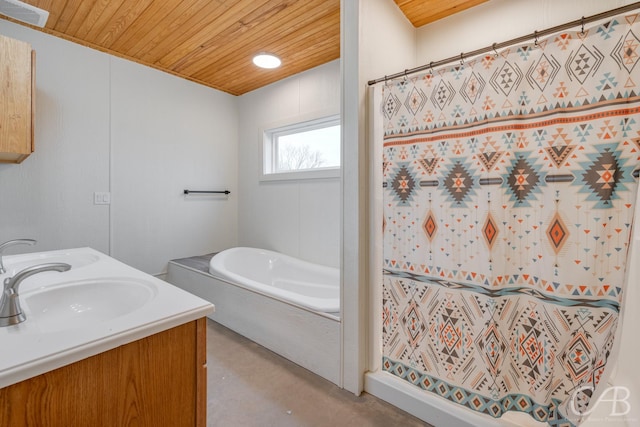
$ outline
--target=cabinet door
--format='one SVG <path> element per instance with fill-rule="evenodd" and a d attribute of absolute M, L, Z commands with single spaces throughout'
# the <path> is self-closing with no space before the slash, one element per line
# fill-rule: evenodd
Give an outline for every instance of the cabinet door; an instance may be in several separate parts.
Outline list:
<path fill-rule="evenodd" d="M 32 105 L 34 92 L 33 87 L 34 78 L 32 65 L 33 59 L 31 46 L 27 43 L 6 37 L 0 35 L 0 162 L 21 163 L 33 150 L 33 110 Z"/>
<path fill-rule="evenodd" d="M 0 389 L 0 426 L 69 427 L 103 426 L 108 427 L 206 427 L 206 319 L 202 318 L 96 355 Z"/>

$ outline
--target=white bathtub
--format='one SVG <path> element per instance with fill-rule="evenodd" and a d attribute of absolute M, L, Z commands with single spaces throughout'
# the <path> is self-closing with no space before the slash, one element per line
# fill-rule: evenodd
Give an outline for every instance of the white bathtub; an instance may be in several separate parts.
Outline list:
<path fill-rule="evenodd" d="M 316 311 L 330 313 L 340 312 L 340 282 L 339 269 L 311 263 L 276 252 L 267 250 L 243 247 L 235 247 L 223 251 L 215 255 L 210 262 L 209 271 L 213 276 L 230 281 L 236 284 L 289 302 Z"/>
<path fill-rule="evenodd" d="M 239 247 L 223 251 L 211 258 L 207 255 L 169 261 L 166 281 L 215 304 L 216 310 L 208 317 L 219 323 L 338 385 L 341 380 L 341 339 L 339 309 L 339 270 L 312 264 L 270 251 Z"/>

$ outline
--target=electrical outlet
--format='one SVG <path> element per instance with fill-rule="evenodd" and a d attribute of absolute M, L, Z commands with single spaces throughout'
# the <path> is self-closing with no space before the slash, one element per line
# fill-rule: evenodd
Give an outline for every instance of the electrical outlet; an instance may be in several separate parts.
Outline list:
<path fill-rule="evenodd" d="M 94 205 L 109 205 L 110 203 L 110 192 L 94 192 Z"/>

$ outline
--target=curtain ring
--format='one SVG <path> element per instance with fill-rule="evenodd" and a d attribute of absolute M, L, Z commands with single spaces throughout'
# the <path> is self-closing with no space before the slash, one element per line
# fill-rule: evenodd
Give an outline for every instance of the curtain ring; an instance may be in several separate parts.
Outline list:
<path fill-rule="evenodd" d="M 406 83 L 408 79 L 407 77 L 408 69 L 405 69 L 404 72 L 404 80 Z"/>
<path fill-rule="evenodd" d="M 497 51 L 496 49 L 497 43 L 494 42 L 492 45 L 493 51 L 496 59 L 499 56 Z"/>
<path fill-rule="evenodd" d="M 384 77 L 384 84 L 387 88 L 388 86 L 388 77 L 386 74 Z"/>
<path fill-rule="evenodd" d="M 461 52 L 460 57 L 460 65 L 463 66 L 464 66 L 464 63 L 463 52 Z"/>
<path fill-rule="evenodd" d="M 432 76 L 433 74 L 433 61 L 429 63 L 430 73 Z"/>
<path fill-rule="evenodd" d="M 538 46 L 538 34 L 537 30 L 535 31 L 534 32 L 534 44 L 537 48 Z"/>
<path fill-rule="evenodd" d="M 584 15 L 581 19 L 581 33 L 579 34 L 583 35 L 585 34 L 584 31 L 585 19 Z"/>

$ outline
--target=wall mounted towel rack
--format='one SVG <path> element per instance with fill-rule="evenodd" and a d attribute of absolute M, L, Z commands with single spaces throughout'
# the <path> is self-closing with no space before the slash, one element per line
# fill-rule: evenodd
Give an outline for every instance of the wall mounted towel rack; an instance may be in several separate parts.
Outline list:
<path fill-rule="evenodd" d="M 198 191 L 185 189 L 184 192 L 184 194 L 200 193 L 201 194 L 223 194 L 227 195 L 231 193 L 230 192 L 229 190 L 217 191 Z"/>

